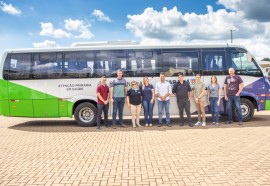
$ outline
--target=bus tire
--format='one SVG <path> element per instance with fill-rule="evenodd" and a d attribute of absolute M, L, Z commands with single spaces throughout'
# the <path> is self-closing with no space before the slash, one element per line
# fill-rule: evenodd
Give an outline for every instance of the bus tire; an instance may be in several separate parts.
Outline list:
<path fill-rule="evenodd" d="M 245 98 L 241 98 L 241 104 L 242 118 L 243 122 L 249 121 L 252 117 L 253 119 L 254 111 L 254 106 L 250 100 Z M 235 107 L 233 109 L 233 117 L 234 121 L 238 121 L 237 111 Z"/>
<path fill-rule="evenodd" d="M 90 127 L 95 125 L 96 124 L 97 116 L 97 109 L 93 104 L 86 102 L 80 104 L 75 108 L 74 115 L 75 119 L 78 125 L 84 127 Z"/>

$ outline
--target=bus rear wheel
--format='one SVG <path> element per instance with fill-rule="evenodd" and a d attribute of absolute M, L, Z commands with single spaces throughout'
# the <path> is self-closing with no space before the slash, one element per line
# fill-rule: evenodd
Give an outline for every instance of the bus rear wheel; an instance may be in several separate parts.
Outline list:
<path fill-rule="evenodd" d="M 248 121 L 253 117 L 254 113 L 254 106 L 250 100 L 245 98 L 241 98 L 241 105 L 242 119 L 244 122 Z M 238 121 L 237 111 L 235 107 L 233 109 L 233 117 L 234 121 Z"/>
<path fill-rule="evenodd" d="M 75 108 L 74 115 L 75 119 L 78 124 L 79 125 L 83 127 L 87 127 L 94 126 L 96 124 L 97 114 L 97 109 L 94 105 L 90 103 L 85 102 L 80 104 Z"/>

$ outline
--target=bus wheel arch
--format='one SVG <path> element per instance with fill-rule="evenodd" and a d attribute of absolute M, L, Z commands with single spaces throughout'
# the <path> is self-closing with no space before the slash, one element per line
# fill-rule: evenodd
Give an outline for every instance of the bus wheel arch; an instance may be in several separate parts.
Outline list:
<path fill-rule="evenodd" d="M 95 102 L 94 101 L 86 100 L 82 100 L 75 103 L 73 108 L 73 112 L 75 120 L 79 126 L 86 127 L 90 127 L 95 125 L 96 124 L 97 114 L 97 107 Z"/>
<path fill-rule="evenodd" d="M 255 109 L 257 108 L 257 103 L 256 105 L 255 99 L 253 99 L 249 97 L 241 97 L 241 105 L 242 117 L 243 117 L 242 119 L 244 122 L 249 121 L 252 117 L 253 119 Z M 237 111 L 234 105 L 233 110 L 233 117 L 234 121 L 238 121 Z"/>

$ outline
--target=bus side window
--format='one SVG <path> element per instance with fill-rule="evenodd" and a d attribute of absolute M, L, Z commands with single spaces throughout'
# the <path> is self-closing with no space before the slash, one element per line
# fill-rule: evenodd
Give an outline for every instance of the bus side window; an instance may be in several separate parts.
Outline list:
<path fill-rule="evenodd" d="M 152 67 L 151 60 L 150 59 L 146 59 L 144 62 L 144 69 L 147 71 L 152 71 Z"/>
<path fill-rule="evenodd" d="M 191 76 L 198 72 L 198 52 L 196 51 L 184 51 L 178 50 L 180 51 L 174 50 L 172 51 L 164 52 L 163 55 L 163 59 L 164 69 L 163 69 L 166 73 L 167 76 L 177 76 L 178 73 L 181 72 L 185 75 L 189 75 Z"/>
<path fill-rule="evenodd" d="M 62 73 L 62 54 L 50 53 L 37 53 L 35 54 L 34 55 L 32 65 L 32 74 L 31 74 L 33 79 L 57 79 L 61 77 Z"/>
<path fill-rule="evenodd" d="M 92 77 L 94 68 L 93 69 L 94 62 L 93 64 L 94 54 L 95 53 L 86 51 L 84 52 L 66 52 L 65 55 L 63 65 L 63 73 L 62 77 L 65 78 L 83 78 Z"/>
<path fill-rule="evenodd" d="M 96 73 L 97 77 L 101 77 L 101 76 L 105 75 L 105 61 L 100 61 L 96 62 Z"/>
<path fill-rule="evenodd" d="M 8 54 L 5 60 L 3 70 L 3 78 L 6 80 L 10 79 L 9 78 L 9 73 L 13 71 L 14 67 L 11 66 L 10 58 L 10 54 Z"/>
<path fill-rule="evenodd" d="M 226 74 L 225 65 L 226 67 L 225 57 L 225 53 L 222 51 L 211 51 L 207 52 L 203 52 L 202 55 L 202 61 L 201 66 L 202 74 L 205 75 L 222 75 Z"/>
<path fill-rule="evenodd" d="M 136 58 L 137 66 L 136 76 L 143 76 L 143 69 L 142 65 L 143 61 L 141 58 L 138 58 L 137 60 Z"/>
<path fill-rule="evenodd" d="M 10 64 L 9 79 L 12 80 L 21 80 L 30 79 L 30 74 L 31 68 L 30 63 L 31 65 L 31 54 L 12 54 L 10 58 Z"/>

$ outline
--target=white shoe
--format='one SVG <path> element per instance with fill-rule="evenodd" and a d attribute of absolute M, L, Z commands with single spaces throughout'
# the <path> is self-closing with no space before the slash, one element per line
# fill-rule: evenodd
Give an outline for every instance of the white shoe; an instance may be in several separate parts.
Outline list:
<path fill-rule="evenodd" d="M 152 124 L 149 124 L 150 127 L 152 127 Z"/>
<path fill-rule="evenodd" d="M 203 122 L 202 125 L 204 128 L 206 126 L 206 122 Z"/>
<path fill-rule="evenodd" d="M 148 124 L 145 124 L 146 127 L 148 127 Z"/>
<path fill-rule="evenodd" d="M 140 126 L 142 125 L 138 124 L 137 123 L 138 127 L 142 127 Z"/>
<path fill-rule="evenodd" d="M 195 122 L 195 126 L 200 126 L 201 124 L 201 122 L 199 120 L 196 124 Z"/>

